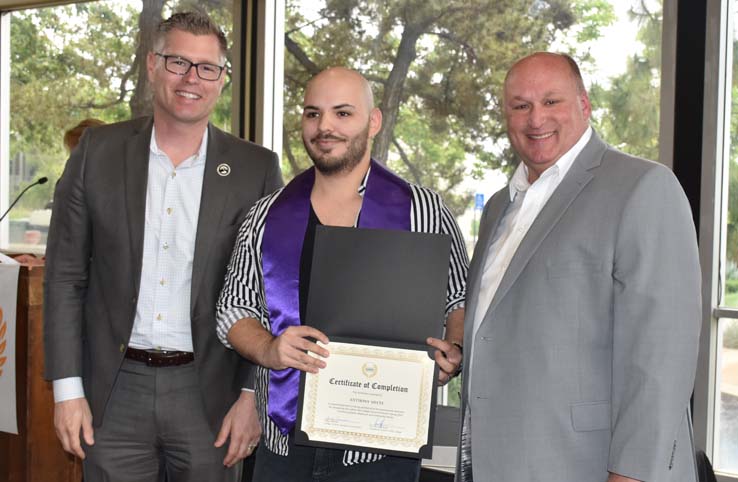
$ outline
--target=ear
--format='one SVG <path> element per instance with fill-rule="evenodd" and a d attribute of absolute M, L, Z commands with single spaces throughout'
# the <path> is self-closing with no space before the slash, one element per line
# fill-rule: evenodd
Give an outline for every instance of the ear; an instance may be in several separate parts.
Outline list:
<path fill-rule="evenodd" d="M 153 73 L 156 67 L 157 57 L 152 50 L 147 55 L 146 59 L 147 67 L 147 77 L 150 84 L 152 80 Z"/>
<path fill-rule="evenodd" d="M 221 75 L 219 79 L 218 78 L 219 88 L 218 90 L 219 96 L 222 91 L 226 79 L 227 73 L 226 69 L 224 69 L 221 73 Z"/>
<path fill-rule="evenodd" d="M 583 114 L 587 120 L 590 118 L 592 109 L 590 100 L 586 91 L 583 91 L 579 96 Z"/>
<path fill-rule="evenodd" d="M 373 139 L 376 135 L 381 129 L 382 125 L 382 113 L 380 109 L 375 107 L 370 111 L 369 126 L 369 137 Z"/>

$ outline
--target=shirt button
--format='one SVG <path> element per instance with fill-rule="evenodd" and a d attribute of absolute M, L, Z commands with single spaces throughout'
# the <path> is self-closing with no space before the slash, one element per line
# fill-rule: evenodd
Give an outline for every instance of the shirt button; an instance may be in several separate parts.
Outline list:
<path fill-rule="evenodd" d="M 169 248 L 168 242 L 167 244 L 166 241 L 163 245 L 163 249 L 166 250 Z"/>
<path fill-rule="evenodd" d="M 156 320 L 159 321 L 163 320 L 162 319 L 162 315 L 160 313 L 158 314 L 157 315 Z"/>
<path fill-rule="evenodd" d="M 119 348 L 119 349 L 122 354 L 125 350 L 125 344 L 122 343 Z"/>
<path fill-rule="evenodd" d="M 162 278 L 160 281 L 160 285 L 164 286 L 166 282 L 166 280 Z"/>
<path fill-rule="evenodd" d="M 175 170 L 173 173 L 172 171 L 171 178 L 173 179 L 175 178 L 177 174 Z"/>
<path fill-rule="evenodd" d="M 171 215 L 173 210 L 170 206 L 166 211 L 168 215 Z"/>

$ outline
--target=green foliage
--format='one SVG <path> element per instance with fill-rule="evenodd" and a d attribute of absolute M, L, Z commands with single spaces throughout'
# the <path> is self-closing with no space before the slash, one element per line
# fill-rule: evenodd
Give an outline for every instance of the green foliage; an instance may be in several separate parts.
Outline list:
<path fill-rule="evenodd" d="M 398 0 L 390 2 L 375 0 L 326 0 L 317 4 L 318 14 L 307 13 L 305 1 L 287 0 L 285 74 L 283 167 L 288 178 L 310 165 L 300 138 L 300 118 L 303 87 L 313 73 L 330 65 L 346 65 L 360 70 L 372 82 L 377 102 L 384 111 L 386 128 L 378 137 L 387 143 L 387 156 L 380 158 L 409 179 L 439 191 L 455 213 L 460 214 L 471 203 L 471 194 L 460 188 L 463 178 L 493 167 L 511 171 L 516 161 L 507 143 L 499 97 L 506 70 L 515 59 L 569 37 L 574 44 L 567 47 L 585 67 L 591 60 L 587 47 L 613 19 L 612 1 L 603 0 Z M 11 20 L 11 158 L 22 152 L 37 174 L 50 176 L 48 185 L 30 192 L 23 202 L 26 208 L 41 205 L 49 198 L 66 154 L 61 144 L 62 132 L 85 117 L 95 117 L 111 122 L 128 118 L 139 69 L 136 51 L 140 9 L 114 2 L 96 2 L 15 12 Z M 656 158 L 658 130 L 658 89 L 660 12 L 632 11 L 642 26 L 639 36 L 646 48 L 631 58 L 626 75 L 613 79 L 610 85 L 592 88 L 596 127 L 609 142 L 640 155 Z M 231 35 L 231 6 L 222 0 L 171 0 L 163 5 L 164 17 L 176 10 L 195 7 L 204 9 Z M 229 79 L 211 119 L 221 128 L 230 129 L 231 88 Z"/>
<path fill-rule="evenodd" d="M 726 244 L 726 257 L 733 267 L 738 263 L 738 80 L 734 73 L 732 86 L 731 127 L 730 158 L 727 172 L 728 180 L 728 200 Z M 728 270 L 727 279 L 734 279 L 738 278 L 738 270 Z M 738 48 L 738 42 L 734 42 L 734 50 Z M 734 59 L 734 65 L 738 67 L 738 61 Z"/>
<path fill-rule="evenodd" d="M 582 45 L 597 39 L 601 36 L 600 32 L 602 28 L 606 27 L 612 24 L 616 19 L 613 7 L 608 0 L 581 0 L 573 2 L 572 9 L 577 20 L 577 32 L 574 38 L 578 44 Z"/>
<path fill-rule="evenodd" d="M 455 216 L 460 216 L 470 204 L 473 195 L 469 192 L 457 193 L 448 188 L 459 185 L 465 177 L 464 161 L 466 157 L 463 143 L 455 138 L 435 137 L 438 135 L 417 110 L 406 104 L 401 109 L 398 123 L 393 136 L 394 148 L 399 157 L 388 160 L 388 166 L 403 177 L 419 185 L 428 187 L 436 191 L 445 193 L 444 201 Z M 417 168 L 418 166 L 433 166 L 433 170 Z"/>
<path fill-rule="evenodd" d="M 49 182 L 28 192 L 11 215 L 16 218 L 45 205 L 52 195 L 55 184 L 62 171 L 67 154 L 62 143 L 63 133 L 82 119 L 92 117 L 108 122 L 116 122 L 130 118 L 129 100 L 134 93 L 137 76 L 144 70 L 137 68 L 144 60 L 135 58 L 140 10 L 125 4 L 101 1 L 49 8 L 25 10 L 12 13 L 11 21 L 10 124 L 10 155 L 13 159 L 20 155 L 24 156 L 34 176 L 48 176 Z M 208 8 L 208 13 L 230 34 L 232 27 L 230 4 L 220 0 L 212 0 L 206 3 L 181 0 L 164 4 L 167 11 L 190 7 Z M 231 90 L 228 82 L 213 114 L 212 121 L 221 128 L 230 129 Z M 28 184 L 11 187 L 13 197 Z"/>
<path fill-rule="evenodd" d="M 109 122 L 124 119 L 127 113 L 113 102 L 119 96 L 110 78 L 123 78 L 131 60 L 133 36 L 132 27 L 123 24 L 119 13 L 113 11 L 109 3 L 100 2 L 56 8 L 37 9 L 14 13 L 11 22 L 11 99 L 10 153 L 12 159 L 22 152 L 27 162 L 37 174 L 49 177 L 50 182 L 27 193 L 14 213 L 17 217 L 33 207 L 41 207 L 51 198 L 54 186 L 63 168 L 63 161 L 66 157 L 62 142 L 63 132 L 83 118 L 97 117 Z M 106 110 L 96 106 L 110 104 Z M 26 185 L 20 184 L 18 191 Z"/>
<path fill-rule="evenodd" d="M 630 12 L 631 18 L 637 21 L 640 27 L 637 39 L 643 44 L 643 51 L 630 56 L 627 62 L 626 71 L 610 80 L 610 86 L 593 85 L 589 92 L 595 110 L 593 122 L 594 126 L 608 143 L 631 154 L 653 160 L 657 160 L 659 156 L 658 136 L 659 132 L 660 81 L 661 11 L 650 12 L 643 3 L 638 9 L 632 8 Z"/>
<path fill-rule="evenodd" d="M 455 407 L 461 407 L 461 393 L 463 381 L 463 374 L 450 380 L 447 385 L 448 393 L 448 406 Z"/>
<path fill-rule="evenodd" d="M 486 168 L 510 169 L 516 162 L 507 144 L 500 103 L 500 93 L 506 70 L 515 59 L 535 51 L 548 49 L 552 42 L 574 26 L 578 26 L 577 38 L 586 41 L 597 38 L 600 29 L 613 20 L 612 6 L 604 0 L 568 0 L 525 2 L 518 0 L 401 0 L 390 2 L 375 0 L 326 0 L 316 16 L 307 14 L 303 2 L 288 0 L 286 18 L 287 54 L 285 60 L 284 168 L 289 177 L 310 165 L 301 145 L 299 125 L 303 87 L 312 74 L 329 66 L 340 65 L 356 68 L 372 81 L 376 99 L 384 115 L 384 129 L 375 140 L 373 155 L 391 166 L 411 180 L 438 190 L 456 213 L 461 213 L 471 203 L 471 193 L 460 191 L 460 184 L 467 172 L 467 159 L 477 163 L 476 171 Z M 381 148 L 382 142 L 388 146 L 388 155 Z"/>

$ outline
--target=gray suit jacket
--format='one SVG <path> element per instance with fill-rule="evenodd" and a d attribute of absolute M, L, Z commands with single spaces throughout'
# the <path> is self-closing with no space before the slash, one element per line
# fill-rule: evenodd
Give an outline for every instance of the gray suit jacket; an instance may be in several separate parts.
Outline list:
<path fill-rule="evenodd" d="M 615 151 L 593 135 L 522 240 L 475 336 L 472 328 L 487 249 L 510 200 L 507 187 L 492 197 L 482 216 L 479 241 L 469 272 L 464 366 L 470 366 L 471 347 L 474 343 L 471 386 L 465 380 L 463 410 L 468 410 L 474 481 L 518 481 L 605 482 L 609 471 L 649 482 L 696 481 L 690 418 L 688 408 L 695 374 L 700 320 L 700 273 L 695 232 L 689 206 L 677 179 L 666 167 Z"/>
<path fill-rule="evenodd" d="M 153 122 L 149 117 L 87 130 L 68 161 L 55 192 L 46 261 L 44 334 L 45 350 L 45 376 L 50 380 L 81 375 L 96 427 L 102 423 L 104 411 L 131 335 L 141 275 L 149 149 Z M 224 347 L 216 337 L 215 306 L 238 229 L 254 201 L 283 185 L 276 155 L 270 151 L 227 134 L 210 125 L 191 286 L 191 321 L 195 360 L 208 419 L 216 433 L 221 422 L 249 375 L 250 367 L 237 353 Z M 231 166 L 230 175 L 223 177 L 215 169 L 222 162 Z"/>

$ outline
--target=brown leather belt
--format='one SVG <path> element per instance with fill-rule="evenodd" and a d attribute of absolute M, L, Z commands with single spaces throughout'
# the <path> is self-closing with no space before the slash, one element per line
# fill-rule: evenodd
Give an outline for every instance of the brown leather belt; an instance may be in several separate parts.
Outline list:
<path fill-rule="evenodd" d="M 194 355 L 192 352 L 174 351 L 152 351 L 144 350 L 128 347 L 125 353 L 125 357 L 132 360 L 142 362 L 148 366 L 157 367 L 165 367 L 182 365 L 194 361 Z"/>

